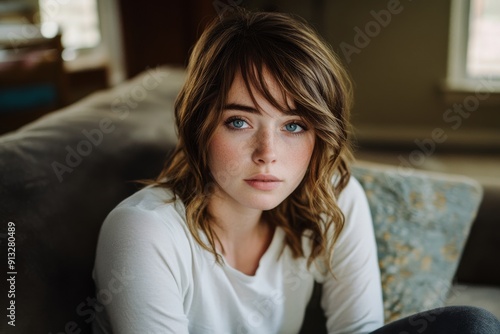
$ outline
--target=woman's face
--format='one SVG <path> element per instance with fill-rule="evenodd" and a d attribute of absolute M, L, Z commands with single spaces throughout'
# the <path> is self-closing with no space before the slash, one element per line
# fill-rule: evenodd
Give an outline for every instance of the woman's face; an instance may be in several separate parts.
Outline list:
<path fill-rule="evenodd" d="M 299 115 L 285 114 L 275 107 L 256 91 L 251 90 L 259 106 L 254 104 L 240 73 L 237 73 L 228 94 L 221 121 L 217 126 L 208 149 L 208 162 L 209 168 L 217 184 L 214 195 L 239 209 L 246 208 L 260 210 L 268 210 L 277 206 L 293 192 L 302 180 L 309 165 L 315 142 L 314 130 L 306 125 Z M 285 101 L 275 80 L 268 74 L 263 75 L 273 97 L 284 107 L 288 104 L 291 108 L 295 108 L 293 101 Z"/>

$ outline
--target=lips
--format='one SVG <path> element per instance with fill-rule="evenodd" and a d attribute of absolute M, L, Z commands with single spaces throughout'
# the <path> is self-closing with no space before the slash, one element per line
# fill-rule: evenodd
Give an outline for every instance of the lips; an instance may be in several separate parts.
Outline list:
<path fill-rule="evenodd" d="M 279 187 L 280 185 L 283 181 L 272 175 L 268 174 L 259 174 L 249 178 L 244 180 L 244 181 L 252 187 L 259 190 L 273 190 Z"/>
<path fill-rule="evenodd" d="M 256 175 L 245 180 L 251 181 L 255 181 L 270 182 L 282 182 L 278 178 L 270 174 L 260 174 Z"/>

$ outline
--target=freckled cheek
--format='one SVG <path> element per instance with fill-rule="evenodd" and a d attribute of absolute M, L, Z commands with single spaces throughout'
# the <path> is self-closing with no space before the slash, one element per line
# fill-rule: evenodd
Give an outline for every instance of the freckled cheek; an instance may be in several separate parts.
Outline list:
<path fill-rule="evenodd" d="M 295 166 L 299 170 L 305 170 L 309 165 L 312 154 L 314 147 L 314 138 L 309 140 L 298 144 L 291 145 L 286 151 L 284 158 L 288 166 Z"/>
<path fill-rule="evenodd" d="M 298 152 L 298 159 L 301 163 L 302 170 L 303 169 L 307 169 L 307 168 L 309 165 L 312 153 L 312 148 L 308 146 L 299 151 Z"/>
<path fill-rule="evenodd" d="M 243 151 L 241 146 L 235 141 L 228 138 L 224 138 L 223 136 L 214 136 L 208 148 L 209 169 L 210 167 L 212 174 L 228 173 L 228 174 L 232 175 L 236 174 L 239 169 Z"/>

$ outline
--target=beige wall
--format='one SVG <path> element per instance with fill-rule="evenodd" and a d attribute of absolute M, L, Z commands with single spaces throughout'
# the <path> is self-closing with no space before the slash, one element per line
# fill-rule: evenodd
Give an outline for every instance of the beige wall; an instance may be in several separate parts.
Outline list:
<path fill-rule="evenodd" d="M 440 146 L 473 144 L 492 145 L 491 141 L 499 141 L 495 144 L 500 144 L 500 115 L 500 103 L 493 101 L 493 97 L 479 101 L 479 106 L 467 105 L 462 115 L 446 111 L 455 103 L 474 102 L 475 94 L 471 93 L 457 96 L 454 101 L 446 101 L 446 95 L 442 89 L 447 70 L 450 0 L 378 1 L 328 1 L 325 12 L 328 17 L 324 34 L 341 57 L 346 62 L 356 85 L 356 103 L 353 114 L 353 121 L 359 128 L 373 134 L 365 136 L 360 132 L 360 138 L 393 138 L 410 144 L 416 139 L 431 138 L 433 129 L 441 128 L 447 138 Z M 390 21 L 385 27 L 374 19 L 373 12 L 391 13 Z M 354 29 L 356 26 L 365 32 L 368 24 L 374 37 L 369 37 L 369 44 L 362 40 Z M 356 37 L 358 49 L 350 49 L 344 42 L 356 48 Z"/>

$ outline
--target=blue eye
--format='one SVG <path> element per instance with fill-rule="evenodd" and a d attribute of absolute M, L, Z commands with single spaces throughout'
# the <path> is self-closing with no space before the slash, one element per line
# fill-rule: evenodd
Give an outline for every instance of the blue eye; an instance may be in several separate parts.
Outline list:
<path fill-rule="evenodd" d="M 290 123 L 285 125 L 285 129 L 290 132 L 295 133 L 299 133 L 305 130 L 298 124 L 296 123 Z"/>
<path fill-rule="evenodd" d="M 232 117 L 230 118 L 223 123 L 230 129 L 236 130 L 248 128 L 249 126 L 247 122 L 240 118 Z"/>
<path fill-rule="evenodd" d="M 238 128 L 243 128 L 245 124 L 245 121 L 244 121 L 240 119 L 235 119 L 237 120 L 232 120 L 230 123 L 233 127 Z"/>

